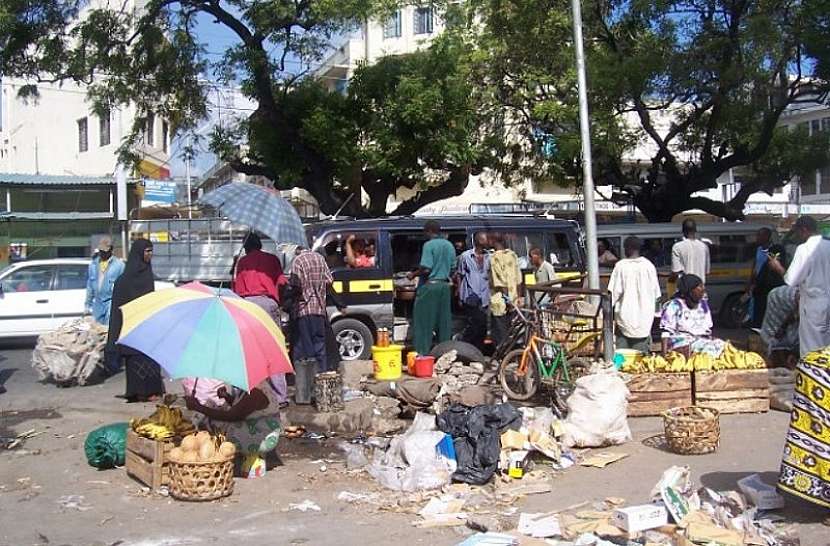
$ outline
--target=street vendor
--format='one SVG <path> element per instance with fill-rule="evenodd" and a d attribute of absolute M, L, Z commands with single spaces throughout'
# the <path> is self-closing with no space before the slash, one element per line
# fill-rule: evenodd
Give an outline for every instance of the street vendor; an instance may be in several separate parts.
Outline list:
<path fill-rule="evenodd" d="M 711 337 L 713 322 L 708 300 L 704 297 L 706 293 L 704 284 L 699 276 L 692 274 L 686 274 L 679 278 L 676 293 L 663 309 L 660 325 L 662 332 L 662 348 L 664 353 L 671 351 L 678 351 L 686 353 L 707 353 L 716 359 L 721 355 L 725 346 L 725 341 Z"/>
<path fill-rule="evenodd" d="M 188 409 L 202 414 L 206 417 L 203 424 L 211 434 L 223 433 L 229 441 L 235 444 L 243 459 L 252 454 L 256 454 L 264 459 L 268 468 L 274 466 L 278 460 L 276 450 L 282 430 L 280 419 L 280 403 L 279 394 L 271 378 L 267 378 L 257 387 L 248 392 L 222 386 L 217 391 L 217 396 L 225 400 L 226 405 L 218 408 L 209 407 L 203 404 L 194 396 L 186 396 L 185 401 Z"/>

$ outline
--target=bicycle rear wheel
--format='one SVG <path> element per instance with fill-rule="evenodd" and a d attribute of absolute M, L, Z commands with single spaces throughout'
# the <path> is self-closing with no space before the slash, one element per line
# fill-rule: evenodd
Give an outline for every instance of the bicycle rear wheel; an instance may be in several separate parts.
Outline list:
<path fill-rule="evenodd" d="M 567 401 L 574 389 L 576 380 L 590 373 L 590 362 L 584 358 L 574 357 L 567 360 L 565 364 L 558 367 L 554 373 L 554 394 L 553 398 L 556 406 L 563 415 L 566 415 L 568 410 Z M 568 370 L 568 377 L 565 379 L 565 366 Z"/>
<path fill-rule="evenodd" d="M 538 368 L 531 355 L 525 374 L 519 374 L 519 370 L 523 353 L 523 349 L 517 349 L 508 353 L 500 363 L 498 374 L 501 385 L 508 397 L 512 399 L 524 401 L 530 399 L 538 390 L 541 381 Z"/>

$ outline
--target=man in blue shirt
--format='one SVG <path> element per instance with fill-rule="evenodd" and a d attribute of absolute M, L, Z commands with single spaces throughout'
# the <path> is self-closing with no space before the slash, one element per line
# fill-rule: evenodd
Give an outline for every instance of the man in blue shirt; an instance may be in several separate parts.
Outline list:
<path fill-rule="evenodd" d="M 461 339 L 482 349 L 487 330 L 487 320 L 490 297 L 490 257 L 487 251 L 487 235 L 483 232 L 477 232 L 474 238 L 474 248 L 468 250 L 459 255 L 457 270 L 460 302 L 467 318 L 467 324 L 461 335 Z"/>
<path fill-rule="evenodd" d="M 437 336 L 438 343 L 450 340 L 452 327 L 450 278 L 456 259 L 455 248 L 448 240 L 440 236 L 440 225 L 434 220 L 428 220 L 424 226 L 424 230 L 429 240 L 423 246 L 419 268 L 408 274 L 410 279 L 419 276 L 421 280 L 416 295 L 413 312 L 414 333 L 413 337 L 416 352 L 423 355 L 429 353 L 433 345 L 433 337 Z"/>
<path fill-rule="evenodd" d="M 90 263 L 88 271 L 85 308 L 99 324 L 108 326 L 109 322 L 113 289 L 115 282 L 124 271 L 124 262 L 113 254 L 113 246 L 111 237 L 102 237 L 98 244 L 98 251 Z"/>

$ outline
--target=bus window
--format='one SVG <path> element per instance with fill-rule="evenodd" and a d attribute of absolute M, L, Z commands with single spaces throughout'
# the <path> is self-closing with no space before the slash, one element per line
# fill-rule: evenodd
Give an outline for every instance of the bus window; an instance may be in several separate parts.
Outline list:
<path fill-rule="evenodd" d="M 376 256 L 377 248 L 378 232 L 337 232 L 326 234 L 321 245 L 318 250 L 325 258 L 327 264 L 331 270 L 343 269 L 351 267 L 347 263 L 347 242 L 351 236 L 355 236 L 351 241 L 354 254 L 361 256 L 360 267 L 378 267 L 376 260 L 380 259 Z"/>
<path fill-rule="evenodd" d="M 666 238 L 656 238 L 644 238 L 642 244 L 641 255 L 650 260 L 656 268 L 667 267 L 671 265 L 671 255 L 672 247 L 676 241 L 675 239 L 670 237 Z"/>
<path fill-rule="evenodd" d="M 573 268 L 576 264 L 568 238 L 566 233 L 562 232 L 553 232 L 546 234 L 548 235 L 546 239 L 547 245 L 545 249 L 548 260 L 556 267 Z"/>
<path fill-rule="evenodd" d="M 750 238 L 745 234 L 737 234 L 735 235 L 722 235 L 706 237 L 701 238 L 711 240 L 710 247 L 710 259 L 712 264 L 725 263 L 742 263 L 754 260 L 755 249 L 754 236 Z"/>

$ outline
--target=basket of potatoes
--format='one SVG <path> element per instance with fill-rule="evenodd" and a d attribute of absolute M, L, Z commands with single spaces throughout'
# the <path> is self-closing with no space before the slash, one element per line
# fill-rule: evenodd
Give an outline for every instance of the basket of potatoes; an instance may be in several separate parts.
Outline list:
<path fill-rule="evenodd" d="M 201 501 L 212 500 L 231 495 L 233 488 L 234 458 L 237 450 L 234 444 L 225 440 L 221 435 L 213 436 L 204 430 L 184 437 L 180 445 L 169 452 L 169 462 L 170 480 L 169 491 L 172 496 L 180 500 Z"/>

